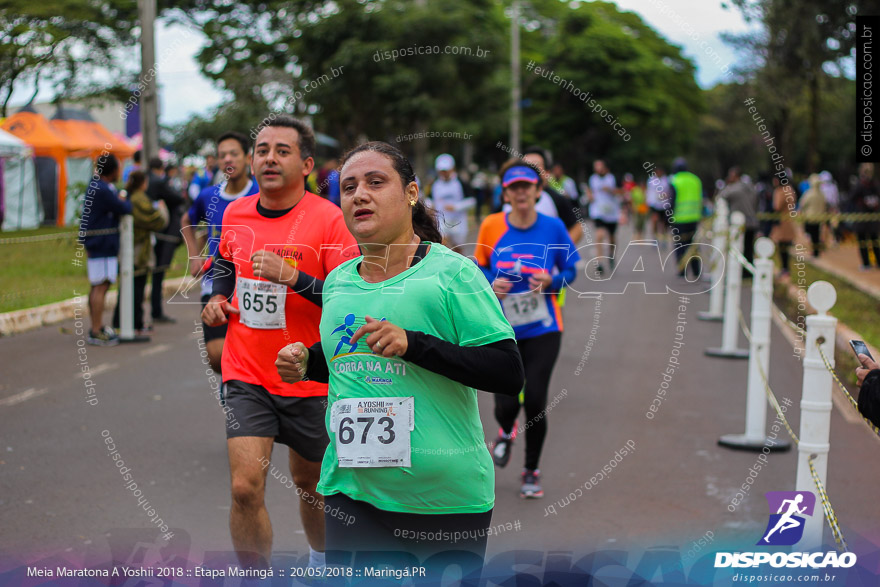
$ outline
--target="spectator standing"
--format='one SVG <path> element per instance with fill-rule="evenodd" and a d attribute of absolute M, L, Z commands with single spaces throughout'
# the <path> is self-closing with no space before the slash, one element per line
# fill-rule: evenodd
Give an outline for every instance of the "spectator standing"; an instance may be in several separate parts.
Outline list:
<path fill-rule="evenodd" d="M 99 346 L 111 346 L 119 344 L 119 338 L 109 327 L 105 328 L 103 324 L 103 314 L 106 295 L 111 284 L 116 282 L 118 271 L 118 257 L 120 241 L 118 231 L 107 234 L 88 234 L 89 232 L 118 229 L 120 216 L 132 213 L 132 205 L 120 197 L 114 184 L 120 177 L 119 162 L 113 154 L 106 154 L 99 157 L 96 164 L 97 179 L 93 179 L 89 184 L 83 206 L 80 233 L 86 233 L 82 238 L 88 256 L 87 267 L 90 285 L 89 302 L 91 326 L 87 339 L 88 344 Z"/>
<path fill-rule="evenodd" d="M 880 186 L 874 176 L 874 167 L 872 163 L 862 163 L 859 168 L 859 181 L 853 190 L 852 197 L 856 212 L 869 213 L 875 213 L 880 212 Z M 871 269 L 871 263 L 869 253 L 869 249 L 873 250 L 876 266 L 880 266 L 880 244 L 878 240 L 880 236 L 880 223 L 876 220 L 855 222 L 856 232 L 858 237 L 861 260 L 861 270 L 865 271 Z"/>
<path fill-rule="evenodd" d="M 816 217 L 826 213 L 827 202 L 824 194 L 821 188 L 822 181 L 820 176 L 816 174 L 812 174 L 809 178 L 809 182 L 810 186 L 800 199 L 799 205 L 800 211 L 805 216 L 805 229 L 811 240 L 813 257 L 818 257 L 822 248 L 822 242 L 821 231 L 824 221 Z"/>
<path fill-rule="evenodd" d="M 169 214 L 169 220 L 165 229 L 157 233 L 154 249 L 155 253 L 155 266 L 152 276 L 151 305 L 152 323 L 172 323 L 176 321 L 166 315 L 163 308 L 164 300 L 162 289 L 165 273 L 169 267 L 175 251 L 182 241 L 180 230 L 180 224 L 184 199 L 180 193 L 171 188 L 164 174 L 163 163 L 159 157 L 152 157 L 149 163 L 150 167 L 148 185 L 146 192 L 150 199 L 157 205 L 160 201 L 164 202 Z"/>
<path fill-rule="evenodd" d="M 168 222 L 169 214 L 164 202 L 158 202 L 158 206 L 154 206 L 146 193 L 148 178 L 143 171 L 135 170 L 129 176 L 125 191 L 125 196 L 132 207 L 133 223 L 133 265 L 134 329 L 144 335 L 150 330 L 145 327 L 144 314 L 144 295 L 150 269 L 155 265 L 155 259 L 151 236 L 151 232 L 164 230 Z M 120 321 L 120 304 L 118 300 L 113 319 L 113 327 L 118 329 Z"/>
<path fill-rule="evenodd" d="M 745 215 L 744 242 L 744 249 L 743 254 L 751 264 L 754 258 L 754 243 L 759 225 L 757 217 L 757 194 L 751 184 L 744 181 L 740 167 L 730 167 L 725 186 L 717 196 L 726 199 L 731 213 L 738 211 Z"/>
<path fill-rule="evenodd" d="M 771 230 L 770 237 L 777 244 L 782 264 L 782 276 L 789 276 L 789 248 L 797 236 L 796 226 L 794 220 L 796 213 L 796 193 L 790 181 L 783 185 L 780 179 L 774 175 L 773 182 L 774 187 L 773 200 L 773 211 L 780 215 L 778 222 Z"/>

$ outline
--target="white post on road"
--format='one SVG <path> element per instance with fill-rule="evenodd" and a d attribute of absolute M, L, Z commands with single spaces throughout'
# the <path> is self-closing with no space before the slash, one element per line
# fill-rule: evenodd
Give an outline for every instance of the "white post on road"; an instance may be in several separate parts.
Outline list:
<path fill-rule="evenodd" d="M 118 303 L 120 310 L 120 330 L 119 335 L 121 341 L 134 340 L 134 321 L 133 312 L 134 308 L 133 297 L 133 217 L 129 214 L 122 216 L 119 227 L 120 235 L 119 270 L 118 291 Z"/>
<path fill-rule="evenodd" d="M 746 359 L 749 355 L 748 349 L 738 348 L 738 337 L 740 329 L 738 319 L 742 278 L 742 266 L 739 260 L 732 251 L 734 247 L 741 252 L 744 247 L 744 238 L 743 229 L 745 222 L 745 217 L 743 213 L 736 211 L 731 214 L 731 221 L 729 231 L 730 235 L 726 266 L 725 299 L 725 306 L 722 330 L 722 347 L 707 348 L 704 353 L 709 356 L 728 358 Z"/>
<path fill-rule="evenodd" d="M 818 280 L 810 286 L 807 293 L 808 302 L 817 310 L 817 314 L 806 317 L 806 332 L 799 440 L 798 447 L 799 451 L 796 484 L 796 491 L 809 491 L 816 495 L 816 504 L 813 515 L 806 517 L 803 538 L 798 544 L 798 550 L 808 551 L 822 548 L 824 519 L 819 495 L 812 477 L 809 465 L 810 456 L 816 454 L 813 465 L 820 480 L 827 490 L 827 459 L 830 448 L 830 419 L 832 407 L 832 377 L 820 355 L 817 341 L 821 341 L 821 349 L 833 368 L 834 359 L 835 336 L 837 319 L 826 313 L 836 303 L 836 291 L 830 283 Z"/>
<path fill-rule="evenodd" d="M 769 452 L 790 450 L 790 443 L 780 438 L 770 439 L 766 437 L 766 417 L 768 400 L 766 396 L 765 385 L 762 373 L 769 379 L 773 281 L 775 243 L 767 238 L 759 238 L 755 244 L 755 252 L 757 257 L 754 262 L 755 272 L 752 288 L 751 319 L 750 329 L 751 333 L 748 373 L 745 434 L 726 434 L 717 441 L 719 445 L 735 449 L 755 451 L 763 451 L 766 446 Z"/>
<path fill-rule="evenodd" d="M 719 198 L 716 203 L 715 214 L 712 229 L 713 235 L 712 242 L 713 250 L 711 272 L 711 283 L 715 284 L 710 291 L 709 304 L 709 310 L 697 314 L 698 320 L 711 321 L 721 321 L 723 317 L 724 291 L 722 284 L 725 268 L 725 260 L 724 253 L 727 249 L 728 241 L 728 216 L 729 210 L 725 199 Z"/>
<path fill-rule="evenodd" d="M 133 219 L 132 215 L 123 215 L 119 224 L 120 237 L 118 292 L 117 304 L 119 305 L 120 321 L 119 336 L 120 342 L 148 342 L 152 339 L 148 336 L 136 335 L 134 329 L 134 285 L 133 280 L 134 266 Z"/>

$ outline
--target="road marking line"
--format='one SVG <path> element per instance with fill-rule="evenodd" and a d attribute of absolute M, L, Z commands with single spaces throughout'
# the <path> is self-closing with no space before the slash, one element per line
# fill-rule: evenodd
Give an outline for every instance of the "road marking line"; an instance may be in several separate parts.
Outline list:
<path fill-rule="evenodd" d="M 45 394 L 48 392 L 48 388 L 37 389 L 35 388 L 31 388 L 22 392 L 0 400 L 0 406 L 5 407 L 15 405 Z"/>
<path fill-rule="evenodd" d="M 90 376 L 95 376 L 112 370 L 120 366 L 116 363 L 102 363 L 92 368 L 89 369 Z"/>
<path fill-rule="evenodd" d="M 171 349 L 171 344 L 159 344 L 143 350 L 140 353 L 141 356 L 148 356 L 154 354 L 160 353 L 165 351 Z"/>

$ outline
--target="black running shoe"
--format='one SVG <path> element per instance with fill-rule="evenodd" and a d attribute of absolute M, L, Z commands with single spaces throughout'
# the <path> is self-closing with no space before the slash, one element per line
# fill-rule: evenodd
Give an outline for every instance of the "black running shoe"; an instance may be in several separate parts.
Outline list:
<path fill-rule="evenodd" d="M 492 457 L 495 465 L 501 468 L 505 467 L 509 463 L 512 448 L 513 438 L 505 438 L 499 434 L 493 446 L 492 453 Z"/>
<path fill-rule="evenodd" d="M 522 476 L 522 483 L 520 496 L 523 498 L 541 498 L 545 495 L 540 484 L 540 470 L 534 470 L 524 469 Z"/>

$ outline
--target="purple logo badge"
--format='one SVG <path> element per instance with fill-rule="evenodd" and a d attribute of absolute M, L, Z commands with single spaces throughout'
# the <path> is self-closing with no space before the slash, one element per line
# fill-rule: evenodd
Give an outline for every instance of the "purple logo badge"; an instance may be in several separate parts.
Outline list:
<path fill-rule="evenodd" d="M 802 538 L 805 522 L 805 516 L 813 516 L 816 499 L 812 492 L 802 491 L 776 491 L 765 493 L 771 513 L 767 527 L 758 545 L 790 546 L 795 544 Z"/>

